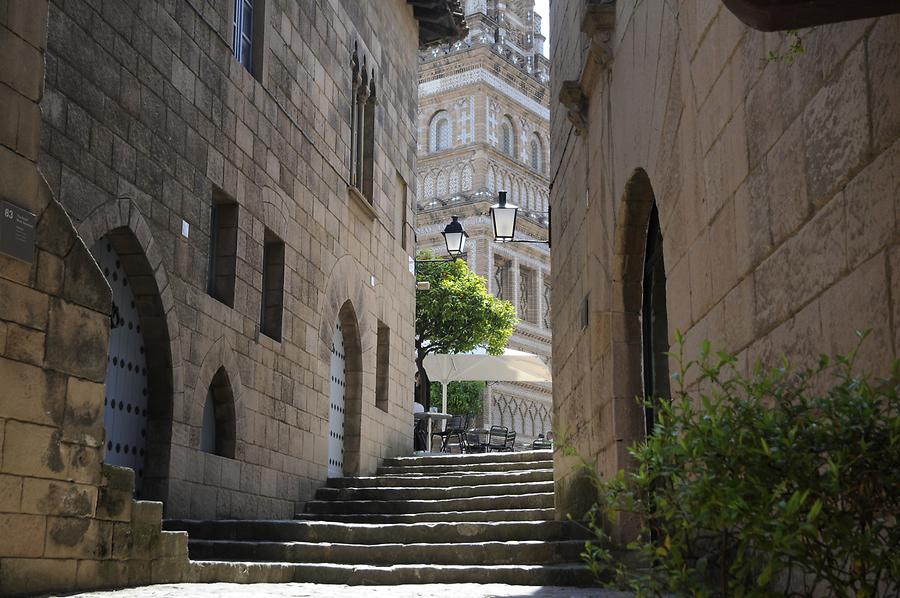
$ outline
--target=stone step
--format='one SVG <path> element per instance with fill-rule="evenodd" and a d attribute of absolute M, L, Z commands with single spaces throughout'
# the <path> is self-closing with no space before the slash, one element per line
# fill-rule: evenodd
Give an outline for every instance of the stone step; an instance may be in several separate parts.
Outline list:
<path fill-rule="evenodd" d="M 314 500 L 306 503 L 305 512 L 310 513 L 320 513 L 329 514 L 333 513 L 362 514 L 379 513 L 390 514 L 450 511 L 493 510 L 532 508 L 552 508 L 554 503 L 554 492 L 491 496 L 429 500 L 361 500 L 327 501 Z"/>
<path fill-rule="evenodd" d="M 530 482 L 553 481 L 553 471 L 550 467 L 546 469 L 522 470 L 499 472 L 468 473 L 463 476 L 421 474 L 417 473 L 401 475 L 388 475 L 368 477 L 351 477 L 331 478 L 327 479 L 327 486 L 332 488 L 389 487 L 395 486 L 414 487 L 430 487 L 459 485 L 462 480 L 467 485 L 485 485 Z"/>
<path fill-rule="evenodd" d="M 586 566 L 580 563 L 567 563 L 555 565 L 497 565 L 491 566 L 411 565 L 375 566 L 308 563 L 267 563 L 212 561 L 191 561 L 187 582 L 213 582 L 225 579 L 249 583 L 272 582 L 300 582 L 330 584 L 363 585 L 485 583 L 538 586 L 593 586 L 593 578 Z"/>
<path fill-rule="evenodd" d="M 506 521 L 510 522 L 525 521 L 544 521 L 553 520 L 555 516 L 555 510 L 551 508 L 530 509 L 480 510 L 443 512 L 401 513 L 388 514 L 382 513 L 357 514 L 351 513 L 296 513 L 296 520 L 325 521 L 351 523 L 389 524 L 400 523 L 435 522 L 491 522 Z"/>
<path fill-rule="evenodd" d="M 552 464 L 546 461 L 519 461 L 517 462 L 465 463 L 426 464 L 416 465 L 411 464 L 397 465 L 383 465 L 377 469 L 377 475 L 394 475 L 417 474 L 440 475 L 462 475 L 472 473 L 481 474 L 486 473 L 546 469 Z"/>
<path fill-rule="evenodd" d="M 424 522 L 401 524 L 370 524 L 312 521 L 230 520 L 206 521 L 176 520 L 165 520 L 163 529 L 187 531 L 191 540 L 220 540 L 274 542 L 325 542 L 355 544 L 381 544 L 387 540 L 398 543 L 499 542 L 530 540 L 556 541 L 561 540 L 589 539 L 590 533 L 586 528 L 570 521 L 506 521 L 484 522 Z"/>
<path fill-rule="evenodd" d="M 448 465 L 467 464 L 489 464 L 504 463 L 535 462 L 540 461 L 552 464 L 553 458 L 553 452 L 549 450 L 538 450 L 534 451 L 497 452 L 485 453 L 447 454 L 411 456 L 385 459 L 383 465 L 388 466 Z"/>
<path fill-rule="evenodd" d="M 190 558 L 198 560 L 222 560 L 268 562 L 315 562 L 335 564 L 352 564 L 382 566 L 400 564 L 447 565 L 506 565 L 551 564 L 576 561 L 584 547 L 584 541 L 570 541 L 548 542 L 536 540 L 501 542 L 431 543 L 403 544 L 399 543 L 367 544 L 292 542 L 264 542 L 213 540 L 189 540 L 188 547 Z"/>
<path fill-rule="evenodd" d="M 459 485 L 443 487 L 402 487 L 336 488 L 322 487 L 315 493 L 316 500 L 343 501 L 376 500 L 384 501 L 393 500 L 434 500 L 542 493 L 553 493 L 555 483 L 549 482 L 522 482 L 513 484 L 477 485 Z M 466 483 L 468 478 L 459 478 L 458 483 Z"/>

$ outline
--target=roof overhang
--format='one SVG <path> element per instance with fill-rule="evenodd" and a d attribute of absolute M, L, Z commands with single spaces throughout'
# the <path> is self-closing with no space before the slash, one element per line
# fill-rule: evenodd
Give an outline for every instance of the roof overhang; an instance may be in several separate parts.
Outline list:
<path fill-rule="evenodd" d="M 460 0 L 407 0 L 408 4 L 413 7 L 414 17 L 419 22 L 419 43 L 422 48 L 437 44 L 453 43 L 464 38 L 468 33 L 468 28 L 465 21 L 463 9 L 460 4 Z"/>
<path fill-rule="evenodd" d="M 763 31 L 773 31 L 797 29 L 837 22 L 881 16 L 894 13 L 900 13 L 900 2 L 896 0 L 723 0 L 724 4 L 745 24 L 755 29 Z"/>

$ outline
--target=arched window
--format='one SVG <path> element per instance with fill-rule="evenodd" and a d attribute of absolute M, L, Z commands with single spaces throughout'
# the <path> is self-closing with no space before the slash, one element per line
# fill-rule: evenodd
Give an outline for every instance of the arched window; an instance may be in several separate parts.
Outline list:
<path fill-rule="evenodd" d="M 459 170 L 455 168 L 450 172 L 449 183 L 449 190 L 450 194 L 456 195 L 460 192 L 459 183 Z"/>
<path fill-rule="evenodd" d="M 229 379 L 225 368 L 221 367 L 216 373 L 210 384 L 204 405 L 200 444 L 201 451 L 233 459 L 235 455 L 235 416 L 234 399 Z"/>
<path fill-rule="evenodd" d="M 504 122 L 501 126 L 501 148 L 504 154 L 511 155 L 511 139 L 512 137 L 510 127 Z"/>
<path fill-rule="evenodd" d="M 429 129 L 429 152 L 435 152 L 442 151 L 450 148 L 452 144 L 452 125 L 447 111 L 440 111 L 433 116 Z"/>
<path fill-rule="evenodd" d="M 473 183 L 473 170 L 471 165 L 467 164 L 463 169 L 462 178 L 462 191 L 471 191 Z"/>
<path fill-rule="evenodd" d="M 530 147 L 530 157 L 531 167 L 535 170 L 542 173 L 543 171 L 543 158 L 542 144 L 539 137 L 535 133 L 532 137 Z"/>
<path fill-rule="evenodd" d="M 500 129 L 500 148 L 503 153 L 512 158 L 514 158 L 516 153 L 515 140 L 515 130 L 511 119 L 507 116 L 504 116 L 501 122 Z"/>

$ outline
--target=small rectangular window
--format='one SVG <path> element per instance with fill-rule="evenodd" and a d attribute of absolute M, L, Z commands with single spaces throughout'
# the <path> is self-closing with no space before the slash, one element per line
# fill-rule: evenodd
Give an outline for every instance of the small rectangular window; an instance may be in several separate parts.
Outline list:
<path fill-rule="evenodd" d="M 210 240 L 207 289 L 209 295 L 230 307 L 234 305 L 238 221 L 238 204 L 229 198 L 220 190 L 215 189 L 213 195 L 213 202 L 211 212 Z"/>
<path fill-rule="evenodd" d="M 285 243 L 266 228 L 263 255 L 263 270 L 261 310 L 261 322 L 260 329 L 262 333 L 277 341 L 281 340 L 282 328 L 285 258 Z"/>
<path fill-rule="evenodd" d="M 262 60 L 263 56 L 262 52 L 265 20 L 264 5 L 264 0 L 234 0 L 233 9 L 233 53 L 236 58 L 255 78 L 260 79 L 263 71 Z"/>
<path fill-rule="evenodd" d="M 580 322 L 582 330 L 586 329 L 589 323 L 589 295 L 585 295 L 582 301 L 580 311 Z"/>
<path fill-rule="evenodd" d="M 253 0 L 235 0 L 233 26 L 233 47 L 234 55 L 245 68 L 252 73 L 253 35 Z"/>
<path fill-rule="evenodd" d="M 407 251 L 409 250 L 408 241 L 409 236 L 408 207 L 408 186 L 402 177 L 397 172 L 396 177 L 397 196 L 396 203 L 399 214 L 395 221 L 400 229 L 399 234 L 402 248 Z"/>
<path fill-rule="evenodd" d="M 376 354 L 376 406 L 383 411 L 388 412 L 389 396 L 389 366 L 390 344 L 390 329 L 383 322 L 379 321 L 377 329 Z"/>

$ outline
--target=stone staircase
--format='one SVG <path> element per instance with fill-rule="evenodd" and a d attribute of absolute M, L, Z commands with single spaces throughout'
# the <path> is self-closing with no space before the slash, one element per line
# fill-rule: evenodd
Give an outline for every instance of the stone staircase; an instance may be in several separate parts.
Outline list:
<path fill-rule="evenodd" d="M 213 578 L 217 564 L 229 569 L 242 562 L 257 572 L 253 578 L 348 584 L 496 583 L 526 585 L 591 585 L 591 575 L 579 559 L 586 533 L 573 522 L 554 520 L 552 454 L 549 450 L 524 452 L 410 457 L 387 459 L 374 477 L 331 478 L 294 521 L 167 521 L 164 528 L 189 532 L 189 556 Z"/>

